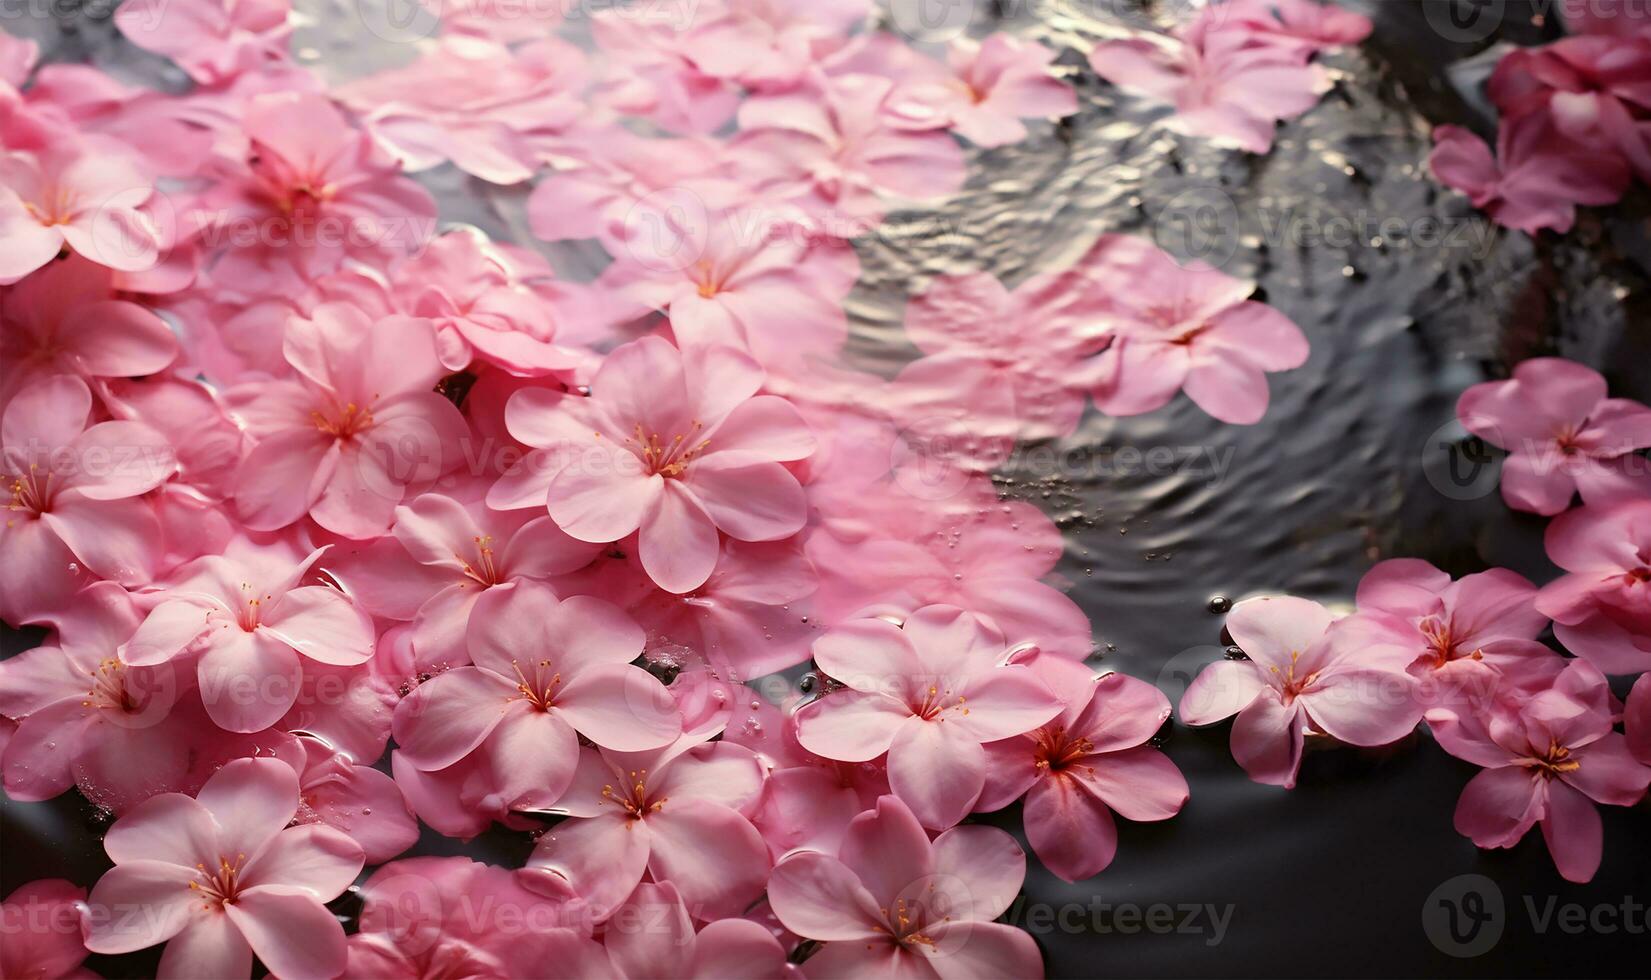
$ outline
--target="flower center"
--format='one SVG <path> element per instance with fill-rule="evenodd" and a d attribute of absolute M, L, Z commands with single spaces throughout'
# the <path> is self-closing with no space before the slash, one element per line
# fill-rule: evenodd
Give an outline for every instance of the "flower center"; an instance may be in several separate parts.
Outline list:
<path fill-rule="evenodd" d="M 333 406 L 333 412 L 312 411 L 311 416 L 314 423 L 319 430 L 340 440 L 349 440 L 373 425 L 373 416 L 371 410 L 354 402 L 350 402 L 341 407 Z"/>
<path fill-rule="evenodd" d="M 635 425 L 634 437 L 626 440 L 640 457 L 651 473 L 670 478 L 679 477 L 694 458 L 705 450 L 710 440 L 695 441 L 703 426 L 699 420 L 693 420 L 689 433 L 674 435 L 663 441 L 659 433 L 646 434 L 640 422 Z"/>
<path fill-rule="evenodd" d="M 545 680 L 542 672 L 550 667 L 550 660 L 541 660 L 532 666 L 532 679 L 525 673 L 518 661 L 512 659 L 512 667 L 518 679 L 517 689 L 521 699 L 527 699 L 538 711 L 546 711 L 554 706 L 555 696 L 561 682 L 561 676 L 558 671 Z"/>
<path fill-rule="evenodd" d="M 629 771 L 627 784 L 616 791 L 612 784 L 603 785 L 601 802 L 614 804 L 633 818 L 638 819 L 661 810 L 668 799 L 664 797 L 649 802 L 646 790 L 647 769 Z"/>
<path fill-rule="evenodd" d="M 7 508 L 12 511 L 26 511 L 34 515 L 38 515 L 49 510 L 52 496 L 51 479 L 50 470 L 42 471 L 37 463 L 29 463 L 28 473 L 13 476 L 8 480 L 12 498 Z"/>
<path fill-rule="evenodd" d="M 100 661 L 96 669 L 88 668 L 85 672 L 92 682 L 82 703 L 83 708 L 112 709 L 129 712 L 134 710 L 139 706 L 124 684 L 125 665 L 117 659 L 108 658 Z"/>
<path fill-rule="evenodd" d="M 241 583 L 240 587 L 243 593 L 243 603 L 237 611 L 237 623 L 245 632 L 251 632 L 257 629 L 261 622 L 261 608 L 263 601 L 273 601 L 273 595 L 267 594 L 260 597 L 253 586 L 248 583 Z"/>
<path fill-rule="evenodd" d="M 1318 671 L 1311 672 L 1300 678 L 1295 677 L 1301 652 L 1292 650 L 1289 665 L 1282 673 L 1276 665 L 1268 669 L 1276 675 L 1280 675 L 1279 688 L 1285 702 L 1289 702 L 1312 686 L 1318 677 Z"/>
<path fill-rule="evenodd" d="M 935 685 L 930 685 L 926 690 L 923 697 L 912 709 L 914 714 L 923 720 L 945 720 L 938 717 L 948 709 L 955 709 L 966 715 L 970 710 L 966 705 L 966 698 L 958 695 L 953 701 L 950 689 L 942 691 Z"/>
<path fill-rule="evenodd" d="M 1461 640 L 1454 636 L 1451 624 L 1430 616 L 1418 623 L 1418 628 L 1427 643 L 1427 649 L 1421 659 L 1427 664 L 1437 668 L 1456 660 L 1463 659 L 1481 660 L 1483 656 L 1482 650 L 1477 648 L 1465 653 L 1461 650 Z"/>
<path fill-rule="evenodd" d="M 1520 761 L 1519 765 L 1538 770 L 1544 779 L 1550 779 L 1559 774 L 1573 772 L 1581 768 L 1581 762 L 1571 757 L 1571 750 L 1551 738 L 1549 748 L 1543 755 L 1529 757 Z"/>
<path fill-rule="evenodd" d="M 1073 738 L 1062 724 L 1042 727 L 1032 735 L 1036 744 L 1034 751 L 1037 768 L 1047 771 L 1060 771 L 1093 753 L 1093 743 L 1087 738 Z"/>
<path fill-rule="evenodd" d="M 1630 586 L 1647 584 L 1651 584 L 1651 567 L 1640 567 L 1629 571 L 1625 575 L 1626 583 Z"/>
<path fill-rule="evenodd" d="M 233 904 L 243 885 L 240 877 L 246 858 L 245 853 L 239 853 L 232 864 L 227 858 L 220 856 L 217 868 L 210 871 L 205 864 L 197 864 L 196 880 L 189 881 L 188 887 L 203 898 L 203 908 L 210 911 L 214 904 L 221 906 Z"/>
<path fill-rule="evenodd" d="M 935 945 L 935 940 L 923 932 L 926 917 L 918 903 L 898 898 L 893 908 L 879 908 L 887 924 L 885 930 L 895 941 L 906 947 L 923 947 L 931 951 Z M 940 921 L 949 921 L 950 916 L 944 916 Z"/>
<path fill-rule="evenodd" d="M 491 545 L 493 539 L 490 534 L 473 537 L 477 550 L 477 560 L 475 564 L 466 561 L 462 555 L 454 555 L 460 561 L 464 575 L 484 586 L 500 584 L 500 576 L 494 549 Z"/>
<path fill-rule="evenodd" d="M 36 221 L 45 226 L 66 225 L 71 220 L 76 210 L 76 197 L 70 189 L 59 187 L 47 188 L 39 202 L 23 201 L 23 207 Z"/>

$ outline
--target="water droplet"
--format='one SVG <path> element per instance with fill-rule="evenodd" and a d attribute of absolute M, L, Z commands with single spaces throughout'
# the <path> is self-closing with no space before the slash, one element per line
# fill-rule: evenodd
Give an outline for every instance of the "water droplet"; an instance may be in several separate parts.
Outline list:
<path fill-rule="evenodd" d="M 1218 594 L 1211 597 L 1208 601 L 1207 606 L 1210 612 L 1216 614 L 1224 614 L 1230 611 L 1233 605 L 1232 601 L 1228 597 Z"/>

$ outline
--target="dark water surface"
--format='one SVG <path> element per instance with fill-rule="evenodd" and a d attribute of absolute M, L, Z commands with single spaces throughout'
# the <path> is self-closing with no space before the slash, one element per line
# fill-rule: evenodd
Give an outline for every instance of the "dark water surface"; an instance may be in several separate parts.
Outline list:
<path fill-rule="evenodd" d="M 1313 112 L 1284 126 L 1270 156 L 1251 157 L 1145 128 L 1155 115 L 1096 79 L 1083 54 L 1095 40 L 1153 16 L 1123 2 L 1064 3 L 998 3 L 1004 26 L 1054 45 L 1082 100 L 1081 113 L 1017 146 L 975 154 L 964 194 L 935 212 L 894 214 L 881 235 L 858 243 L 866 274 L 850 300 L 852 361 L 885 375 L 913 354 L 899 331 L 904 298 L 935 273 L 986 269 L 1010 284 L 1072 261 L 1102 232 L 1132 232 L 1260 283 L 1264 299 L 1301 325 L 1314 349 L 1305 368 L 1271 377 L 1273 404 L 1261 424 L 1238 428 L 1212 421 L 1183 397 L 1154 414 L 1117 420 L 1089 412 L 1074 437 L 1024 449 L 1000 471 L 1000 489 L 1044 508 L 1066 532 L 1061 572 L 1095 625 L 1099 664 L 1159 683 L 1174 700 L 1201 666 L 1223 654 L 1213 598 L 1281 591 L 1346 604 L 1365 569 L 1387 556 L 1421 556 L 1458 575 L 1501 564 L 1540 581 L 1554 576 L 1540 546 L 1544 520 L 1508 512 L 1495 492 L 1494 472 L 1453 423 L 1456 395 L 1526 357 L 1557 353 L 1600 368 L 1616 394 L 1651 402 L 1651 230 L 1644 188 L 1615 209 L 1585 213 L 1564 240 L 1501 232 L 1425 176 L 1430 126 L 1451 121 L 1491 132 L 1473 85 L 1492 42 L 1537 43 L 1558 34 L 1553 18 L 1533 24 L 1531 4 L 1503 4 L 1503 28 L 1475 44 L 1447 41 L 1413 0 L 1350 1 L 1377 22 L 1364 47 L 1329 57 L 1339 84 Z M 1536 832 L 1511 851 L 1481 852 L 1451 827 L 1456 798 L 1476 768 L 1448 757 L 1423 735 L 1397 748 L 1311 752 L 1294 791 L 1252 784 L 1228 754 L 1226 725 L 1199 733 L 1176 726 L 1164 746 L 1189 779 L 1192 800 L 1175 820 L 1121 826 L 1117 860 L 1096 879 L 1067 885 L 1031 863 L 1024 896 L 1009 915 L 1039 938 L 1051 976 L 1646 975 L 1651 961 L 1645 906 L 1651 903 L 1651 806 L 1604 807 L 1605 861 L 1590 885 L 1560 880 Z M 0 805 L 0 894 L 36 877 L 63 876 L 89 886 L 104 868 L 98 816 L 75 794 L 46 803 Z M 91 60 L 128 79 L 175 85 L 168 66 L 121 43 L 100 9 L 67 9 L 59 19 L 4 20 L 5 29 L 45 41 L 48 60 Z M 1455 959 L 1428 938 L 1423 916 L 1444 916 L 1437 897 L 1458 898 L 1463 874 L 1488 877 L 1503 900 L 1499 942 L 1478 958 Z M 527 245 L 521 191 L 490 187 L 446 167 L 420 176 L 442 201 L 442 216 Z M 340 0 L 299 0 L 317 22 L 298 31 L 294 49 L 333 81 L 368 73 L 388 52 L 364 48 Z M 526 835 L 495 831 L 467 845 L 428 833 L 412 854 L 459 854 L 519 865 L 532 847 Z M 109 978 L 153 970 L 154 952 L 88 961 Z M 591 275 L 600 253 L 578 248 L 546 253 L 569 275 Z M 1575 903 L 1610 929 L 1565 930 L 1560 908 Z M 1149 468 L 1126 451 L 1169 448 L 1175 463 Z M 985 818 L 1018 834 L 1018 809 Z M 8 654 L 32 638 L 8 633 Z"/>

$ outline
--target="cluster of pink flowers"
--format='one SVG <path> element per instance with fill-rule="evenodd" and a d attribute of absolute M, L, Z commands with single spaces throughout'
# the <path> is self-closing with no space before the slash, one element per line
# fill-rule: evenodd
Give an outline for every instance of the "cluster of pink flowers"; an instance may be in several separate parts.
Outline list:
<path fill-rule="evenodd" d="M 1544 228 L 1563 233 L 1573 227 L 1577 205 L 1607 205 L 1620 199 L 1633 181 L 1651 182 L 1651 18 L 1631 16 L 1634 8 L 1607 1 L 1571 5 L 1576 15 L 1567 17 L 1571 35 L 1537 48 L 1514 48 L 1500 59 L 1487 83 L 1487 93 L 1500 115 L 1494 152 L 1479 136 L 1454 124 L 1436 127 L 1430 163 L 1437 180 L 1465 194 L 1497 224 L 1535 234 Z"/>

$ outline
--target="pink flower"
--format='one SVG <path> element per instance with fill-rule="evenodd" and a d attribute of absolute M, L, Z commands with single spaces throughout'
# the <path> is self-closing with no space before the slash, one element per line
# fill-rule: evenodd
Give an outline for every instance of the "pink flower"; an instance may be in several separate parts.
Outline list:
<path fill-rule="evenodd" d="M 340 582 L 373 614 L 413 622 L 415 660 L 420 669 L 433 670 L 466 663 L 465 636 L 472 613 L 481 597 L 515 588 L 519 583 L 569 573 L 589 563 L 598 547 L 569 538 L 546 516 L 489 510 L 478 501 L 467 503 L 428 492 L 397 508 L 393 538 L 379 539 L 334 570 Z"/>
<path fill-rule="evenodd" d="M 256 441 L 243 460 L 236 480 L 235 501 L 243 521 L 253 530 L 277 530 L 309 514 L 318 524 L 336 533 L 357 538 L 377 537 L 389 529 L 397 507 L 408 495 L 460 462 L 456 452 L 469 430 L 455 406 L 432 388 L 443 373 L 434 332 L 429 321 L 394 315 L 374 323 L 349 304 L 324 303 L 307 319 L 291 319 L 286 327 L 285 358 L 298 377 L 238 386 L 225 395 L 230 408 Z"/>
<path fill-rule="evenodd" d="M 42 879 L 19 886 L 0 905 L 0 920 L 6 923 L 4 944 L 0 944 L 0 976 L 49 980 L 95 980 L 97 975 L 80 966 L 89 953 L 82 942 L 80 924 L 86 896 L 86 890 L 63 879 Z"/>
<path fill-rule="evenodd" d="M 424 682 L 396 707 L 393 730 L 403 761 L 425 772 L 446 769 L 475 751 L 494 776 L 497 790 L 511 809 L 538 810 L 555 805 L 574 777 L 580 735 L 599 745 L 629 752 L 658 749 L 681 732 L 681 716 L 658 680 L 630 663 L 643 649 L 643 632 L 615 606 L 593 597 L 577 596 L 558 601 L 548 589 L 535 583 L 522 583 L 512 590 L 492 590 L 476 602 L 467 635 L 472 666 L 455 667 Z"/>
<path fill-rule="evenodd" d="M 1572 660 L 1551 688 L 1520 702 L 1495 702 L 1481 715 L 1432 709 L 1428 721 L 1440 745 L 1453 755 L 1485 768 L 1467 784 L 1456 808 L 1455 828 L 1483 848 L 1512 847 L 1537 822 L 1560 874 L 1569 881 L 1586 882 L 1594 876 L 1602 856 L 1601 823 L 1593 802 L 1630 807 L 1643 797 L 1651 780 L 1651 770 L 1631 757 L 1623 735 L 1612 731 L 1611 696 L 1604 677 L 1586 661 Z"/>
<path fill-rule="evenodd" d="M 1573 510 L 1555 519 L 1546 530 L 1546 546 L 1549 557 L 1569 573 L 1544 587 L 1536 597 L 1536 607 L 1554 619 L 1554 634 L 1566 648 L 1605 672 L 1615 674 L 1638 673 L 1651 669 L 1651 500 L 1635 500 L 1604 507 L 1590 506 Z"/>
<path fill-rule="evenodd" d="M 747 818 L 761 796 L 764 768 L 748 749 L 726 742 L 696 743 L 695 738 L 685 737 L 661 749 L 641 754 L 589 748 L 580 750 L 578 770 L 556 809 L 569 815 L 541 838 L 521 875 L 525 886 L 554 895 L 571 887 L 596 921 L 611 917 L 648 871 L 655 880 L 672 882 L 695 918 L 710 920 L 739 914 L 761 894 L 770 868 L 765 842 Z"/>
<path fill-rule="evenodd" d="M 814 660 L 825 673 L 846 686 L 804 706 L 796 714 L 801 745 L 820 756 L 845 762 L 866 762 L 887 754 L 890 788 L 928 828 L 951 827 L 974 807 L 986 781 L 987 757 L 982 744 L 1029 732 L 1059 713 L 1061 702 L 1028 667 L 1006 664 L 1003 635 L 962 609 L 932 605 L 914 612 L 900 627 L 880 618 L 858 619 L 836 626 L 814 643 Z"/>
<path fill-rule="evenodd" d="M 1630 181 L 1629 169 L 1621 158 L 1567 139 L 1557 131 L 1547 113 L 1536 113 L 1505 121 L 1499 129 L 1495 157 L 1481 138 L 1453 124 L 1434 128 L 1434 147 L 1427 161 L 1435 177 L 1446 186 L 1459 190 L 1497 223 L 1533 235 L 1547 227 L 1561 234 L 1572 229 L 1577 205 L 1603 205 L 1618 201 Z"/>
<path fill-rule="evenodd" d="M 787 951 L 765 926 L 746 918 L 727 918 L 707 923 L 696 933 L 691 915 L 676 887 L 669 882 L 640 884 L 623 905 L 603 937 L 603 944 L 617 972 L 631 980 L 716 980 L 739 976 L 801 979 L 802 973 L 787 961 Z"/>
<path fill-rule="evenodd" d="M 1164 407 L 1180 389 L 1208 414 L 1231 424 L 1252 424 L 1262 417 L 1270 400 L 1265 373 L 1299 368 L 1310 354 L 1302 331 L 1284 315 L 1266 305 L 1247 299 L 1255 287 L 1197 261 L 1185 266 L 1143 238 L 1104 235 L 1082 262 L 1096 287 L 1113 302 L 1114 344 L 1101 356 L 1097 369 L 1103 379 L 1093 391 L 1097 408 L 1112 415 L 1135 415 Z"/>
<path fill-rule="evenodd" d="M 160 546 L 160 524 L 142 495 L 164 482 L 177 467 L 173 450 L 161 434 L 140 423 L 118 420 L 92 423 L 92 395 L 84 382 L 71 376 L 59 375 L 30 383 L 7 404 L 0 419 L 0 486 L 11 494 L 0 537 L 0 616 L 15 624 L 25 622 L 68 596 L 81 580 L 80 562 L 95 575 L 128 584 L 147 582 Z"/>
<path fill-rule="evenodd" d="M 1233 30 L 1207 30 L 1191 33 L 1184 39 L 1148 35 L 1097 44 L 1090 56 L 1091 67 L 1103 78 L 1127 92 L 1175 107 L 1165 125 L 1174 132 L 1198 136 L 1261 155 L 1271 149 L 1277 122 L 1299 116 L 1315 106 L 1332 84 L 1322 68 L 1304 63 L 1286 47 L 1252 43 L 1254 34 Z"/>
<path fill-rule="evenodd" d="M 141 0 L 123 5 L 113 17 L 122 34 L 137 46 L 172 59 L 198 83 L 209 85 L 225 82 L 241 72 L 257 70 L 269 62 L 285 58 L 291 30 L 289 24 L 290 0 Z"/>
<path fill-rule="evenodd" d="M 1234 607 L 1227 620 L 1227 630 L 1249 659 L 1217 661 L 1204 669 L 1188 688 L 1179 705 L 1183 723 L 1196 726 L 1211 724 L 1236 713 L 1230 744 L 1235 758 L 1256 782 L 1293 788 L 1300 767 L 1305 735 L 1310 731 L 1357 746 L 1378 746 L 1396 741 L 1413 730 L 1421 715 L 1411 678 L 1396 671 L 1369 666 L 1334 639 L 1331 614 L 1316 602 L 1285 595 L 1245 600 Z"/>
<path fill-rule="evenodd" d="M 342 976 L 356 980 L 380 980 L 404 977 L 496 977 L 529 976 L 581 978 L 612 977 L 606 952 L 580 927 L 563 899 L 550 899 L 522 888 L 512 871 L 458 857 L 420 857 L 391 863 L 377 870 L 359 889 L 363 903 L 358 932 L 348 938 L 348 964 Z"/>
<path fill-rule="evenodd" d="M 13 283 L 54 259 L 66 248 L 95 263 L 117 270 L 135 272 L 153 268 L 160 259 L 161 241 L 152 217 L 141 210 L 153 194 L 153 181 L 139 169 L 122 143 L 87 137 L 73 142 L 60 141 L 39 152 L 0 153 L 0 284 Z"/>
<path fill-rule="evenodd" d="M 978 811 L 996 810 L 1025 795 L 1024 821 L 1028 841 L 1044 865 L 1065 881 L 1078 881 L 1099 873 L 1111 863 L 1118 845 L 1112 810 L 1132 820 L 1155 821 L 1176 815 L 1189 797 L 1186 780 L 1166 755 L 1147 744 L 1171 714 L 1167 698 L 1150 684 L 1115 673 L 1092 677 L 1088 668 L 1068 660 L 1038 654 L 1030 662 L 1054 691 L 1069 692 L 1066 706 L 1057 717 L 1029 734 L 985 745 L 988 765 L 987 784 L 975 806 Z"/>
<path fill-rule="evenodd" d="M 1487 92 L 1506 122 L 1535 112 L 1549 116 L 1561 137 L 1595 148 L 1597 152 L 1619 155 L 1643 177 L 1651 175 L 1651 147 L 1640 123 L 1651 118 L 1651 38 L 1623 38 L 1600 36 L 1566 37 L 1539 48 L 1514 48 L 1499 60 L 1487 84 Z"/>
<path fill-rule="evenodd" d="M 1266 44 L 1298 51 L 1304 59 L 1323 49 L 1353 45 L 1368 38 L 1373 26 L 1369 18 L 1330 2 L 1315 0 L 1227 0 L 1206 6 L 1186 32 L 1192 37 L 1202 30 L 1248 32 L 1253 35 L 1252 44 Z"/>
<path fill-rule="evenodd" d="M 152 609 L 132 637 L 117 649 L 121 661 L 131 667 L 157 666 L 199 650 L 197 677 L 203 701 L 214 723 L 231 732 L 253 732 L 269 727 L 292 707 L 300 692 L 304 659 L 335 665 L 358 664 L 372 657 L 375 637 L 370 618 L 341 591 L 326 585 L 299 585 L 326 548 L 317 549 L 298 560 L 287 548 L 234 546 L 224 556 L 210 555 L 185 566 L 170 584 L 151 595 Z"/>
<path fill-rule="evenodd" d="M 116 866 L 100 879 L 91 893 L 85 925 L 86 947 L 97 953 L 124 953 L 167 942 L 158 970 L 160 977 L 209 976 L 233 980 L 250 976 L 254 953 L 273 974 L 294 980 L 334 978 L 345 966 L 346 950 L 343 928 L 323 904 L 343 893 L 364 865 L 360 847 L 333 828 L 310 825 L 286 828 L 298 808 L 298 777 L 287 764 L 270 758 L 230 762 L 193 797 L 169 793 L 154 797 L 118 820 L 105 835 L 104 847 Z"/>
<path fill-rule="evenodd" d="M 1465 428 L 1510 454 L 1503 464 L 1501 483 L 1503 497 L 1510 507 L 1552 517 L 1567 509 L 1578 491 L 1586 503 L 1603 504 L 1626 498 L 1651 496 L 1651 463 L 1634 452 L 1637 448 L 1651 446 L 1651 409 L 1632 400 L 1608 398 L 1605 378 L 1585 366 L 1559 358 L 1539 358 L 1519 362 L 1510 381 L 1480 383 L 1467 389 L 1458 401 L 1457 415 Z"/>
<path fill-rule="evenodd" d="M 51 264 L 0 293 L 0 315 L 7 327 L 0 339 L 0 403 L 27 381 L 57 374 L 73 374 L 85 379 L 136 377 L 158 373 L 178 356 L 179 343 L 162 319 L 135 303 L 115 298 L 108 271 L 84 259 L 72 258 Z"/>
<path fill-rule="evenodd" d="M 505 415 L 512 435 L 541 450 L 495 484 L 488 496 L 489 506 L 506 509 L 533 506 L 547 499 L 550 516 L 570 537 L 594 543 L 617 541 L 638 531 L 641 564 L 660 587 L 680 594 L 700 587 L 712 573 L 720 546 L 718 532 L 746 541 L 780 540 L 800 530 L 807 515 L 803 488 L 782 463 L 806 458 L 814 449 L 814 439 L 794 408 L 782 398 L 758 394 L 765 372 L 747 356 L 724 346 L 679 350 L 660 338 L 646 337 L 610 352 L 591 382 L 588 400 L 533 388 L 520 391 L 511 399 Z"/>
<path fill-rule="evenodd" d="M 1641 676 L 1635 683 L 1626 700 L 1624 710 L 1625 737 L 1630 751 L 1643 765 L 1651 766 L 1651 680 L 1647 679 L 1651 674 Z"/>
<path fill-rule="evenodd" d="M 418 824 L 392 778 L 367 764 L 357 764 L 348 754 L 335 751 L 318 739 L 307 737 L 297 739 L 306 756 L 300 774 L 300 807 L 295 821 L 299 824 L 322 824 L 340 831 L 361 846 L 368 864 L 383 864 L 413 845 L 419 836 Z"/>
<path fill-rule="evenodd" d="M 949 127 L 978 147 L 989 148 L 1017 143 L 1028 135 L 1021 118 L 1060 118 L 1076 113 L 1079 105 L 1072 88 L 1049 72 L 1056 52 L 1038 44 L 999 31 L 978 42 L 967 38 L 954 40 L 947 49 L 947 61 L 956 77 L 895 87 L 889 111 L 915 128 Z"/>
<path fill-rule="evenodd" d="M 800 5 L 779 0 L 721 0 L 702 9 L 685 39 L 685 54 L 698 68 L 714 77 L 734 80 L 751 90 L 772 91 L 794 85 L 807 71 L 848 42 L 851 34 L 874 12 L 871 0 L 828 0 Z"/>
<path fill-rule="evenodd" d="M 622 113 L 643 117 L 672 133 L 710 134 L 727 124 L 740 105 L 740 90 L 733 81 L 717 77 L 701 68 L 695 57 L 701 53 L 694 37 L 699 18 L 690 14 L 687 23 L 677 23 L 682 15 L 657 8 L 644 11 L 617 9 L 596 11 L 590 18 L 591 32 L 607 63 L 606 79 L 598 98 Z"/>
<path fill-rule="evenodd" d="M 796 934 L 825 943 L 803 966 L 808 977 L 887 976 L 964 976 L 1042 977 L 1041 955 L 1031 935 L 993 920 L 1011 905 L 1025 877 L 1025 856 L 1007 832 L 984 826 L 955 827 L 930 841 L 920 823 L 897 797 L 885 797 L 851 823 L 837 856 L 807 852 L 793 855 L 775 867 L 769 886 L 769 900 L 779 921 Z"/>

